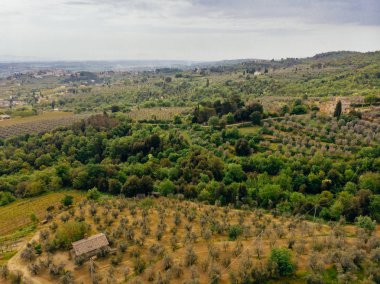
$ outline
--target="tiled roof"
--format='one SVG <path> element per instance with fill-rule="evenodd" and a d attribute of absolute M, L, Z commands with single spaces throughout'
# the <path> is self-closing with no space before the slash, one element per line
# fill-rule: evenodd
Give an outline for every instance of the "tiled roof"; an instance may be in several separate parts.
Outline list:
<path fill-rule="evenodd" d="M 74 242 L 72 244 L 74 251 L 77 256 L 88 253 L 95 250 L 109 245 L 107 238 L 103 233 L 99 233 L 90 237 Z"/>

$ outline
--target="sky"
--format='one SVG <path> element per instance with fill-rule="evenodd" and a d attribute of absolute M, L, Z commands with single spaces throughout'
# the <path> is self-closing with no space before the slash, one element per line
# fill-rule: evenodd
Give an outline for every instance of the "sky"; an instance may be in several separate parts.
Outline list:
<path fill-rule="evenodd" d="M 293 57 L 305 57 L 326 51 L 349 50 L 362 52 L 380 50 L 380 0 L 0 0 L 0 57 L 48 60 L 115 60 L 128 59 L 149 60 L 153 59 L 206 61 L 228 59 L 253 58 L 267 59 Z"/>

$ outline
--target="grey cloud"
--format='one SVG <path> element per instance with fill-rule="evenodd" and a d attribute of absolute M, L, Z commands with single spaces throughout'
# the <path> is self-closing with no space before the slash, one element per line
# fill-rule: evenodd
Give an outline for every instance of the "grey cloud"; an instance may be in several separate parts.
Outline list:
<path fill-rule="evenodd" d="M 0 1 L 0 23 L 7 28 L 0 30 L 2 41 L 0 45 L 0 54 L 13 54 L 19 56 L 35 56 L 55 58 L 101 59 L 142 58 L 190 59 L 201 60 L 249 57 L 279 58 L 288 56 L 299 57 L 330 50 L 348 49 L 361 51 L 376 50 L 380 49 L 380 0 L 232 0 L 36 0 L 30 1 L 24 0 Z"/>
<path fill-rule="evenodd" d="M 78 6 L 83 5 L 92 5 L 93 3 L 86 1 L 66 1 L 65 4 L 70 5 L 80 5 Z"/>
<path fill-rule="evenodd" d="M 87 1 L 71 1 L 71 3 L 83 3 L 113 7 L 125 12 L 136 10 L 143 12 L 152 10 L 159 11 L 166 11 L 166 6 L 179 6 L 182 4 L 190 4 L 184 9 L 177 9 L 169 10 L 175 15 L 185 17 L 199 16 L 210 17 L 221 17 L 238 19 L 241 18 L 266 18 L 270 17 L 285 18 L 295 18 L 305 22 L 316 23 L 354 23 L 364 25 L 380 25 L 380 0 L 285 0 L 109 0 L 105 1 L 101 0 L 89 0 Z"/>
<path fill-rule="evenodd" d="M 225 0 L 191 0 L 194 4 L 212 9 L 216 9 L 230 17 L 251 17 L 264 18 L 269 16 L 276 17 L 293 17 L 301 19 L 307 22 L 340 23 L 356 23 L 366 25 L 380 25 L 380 1 L 376 0 L 320 0 L 316 1 L 304 0 L 237 0 L 233 1 Z"/>

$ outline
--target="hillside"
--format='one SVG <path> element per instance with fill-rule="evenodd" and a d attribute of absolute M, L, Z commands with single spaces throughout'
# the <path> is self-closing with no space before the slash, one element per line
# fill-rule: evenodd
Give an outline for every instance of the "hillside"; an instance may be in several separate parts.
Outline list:
<path fill-rule="evenodd" d="M 6 281 L 16 282 L 23 277 L 42 283 L 90 282 L 89 259 L 69 258 L 70 242 L 103 232 L 111 248 L 98 253 L 93 270 L 98 283 L 138 282 L 181 283 L 192 278 L 192 283 L 306 283 L 365 283 L 378 280 L 379 263 L 380 181 L 380 53 L 331 52 L 301 59 L 235 61 L 185 69 L 161 67 L 154 70 L 137 72 L 112 71 L 96 72 L 45 70 L 14 74 L 0 81 L 0 201 L 1 276 L 9 276 Z"/>
<path fill-rule="evenodd" d="M 373 235 L 365 246 L 362 242 L 362 238 L 368 238 L 366 231 L 339 224 L 332 226 L 306 221 L 301 218 L 274 217 L 259 210 L 237 210 L 162 198 L 158 200 L 146 199 L 138 201 L 119 198 L 106 199 L 100 201 L 84 200 L 54 218 L 33 237 L 29 246 L 25 246 L 9 263 L 9 268 L 13 271 L 23 271 L 31 283 L 51 283 L 51 281 L 76 281 L 102 283 L 128 282 L 199 283 L 224 283 L 253 281 L 259 283 L 272 279 L 272 283 L 283 283 L 278 277 L 284 277 L 288 283 L 298 283 L 307 281 L 323 281 L 327 283 L 334 283 L 339 280 L 331 268 L 335 265 L 353 271 L 358 266 L 363 268 L 361 279 L 367 275 L 377 276 L 376 263 L 372 257 L 379 253 L 374 242 L 378 236 Z M 110 242 L 110 247 L 99 251 L 93 264 L 82 257 L 71 258 L 68 244 L 84 236 L 84 232 L 90 236 L 98 232 L 105 232 Z M 83 223 L 88 227 L 78 235 L 72 235 L 64 230 L 82 227 Z M 345 279 L 349 281 L 356 280 L 356 276 L 346 274 Z M 36 253 L 35 247 L 42 247 L 41 252 Z M 92 273 L 88 270 L 92 266 Z M 364 263 L 370 264 L 364 267 Z"/>

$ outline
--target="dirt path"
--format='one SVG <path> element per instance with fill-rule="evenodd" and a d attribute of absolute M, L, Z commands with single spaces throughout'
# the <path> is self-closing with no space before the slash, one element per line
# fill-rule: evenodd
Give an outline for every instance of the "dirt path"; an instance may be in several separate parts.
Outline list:
<path fill-rule="evenodd" d="M 21 254 L 22 252 L 26 247 L 28 243 L 39 239 L 39 231 L 29 239 L 24 239 L 20 245 L 20 249 L 18 251 L 8 262 L 8 267 L 11 272 L 15 272 L 17 271 L 21 272 L 26 283 L 35 284 L 50 284 L 51 282 L 36 276 L 31 275 L 25 263 L 21 258 Z"/>

